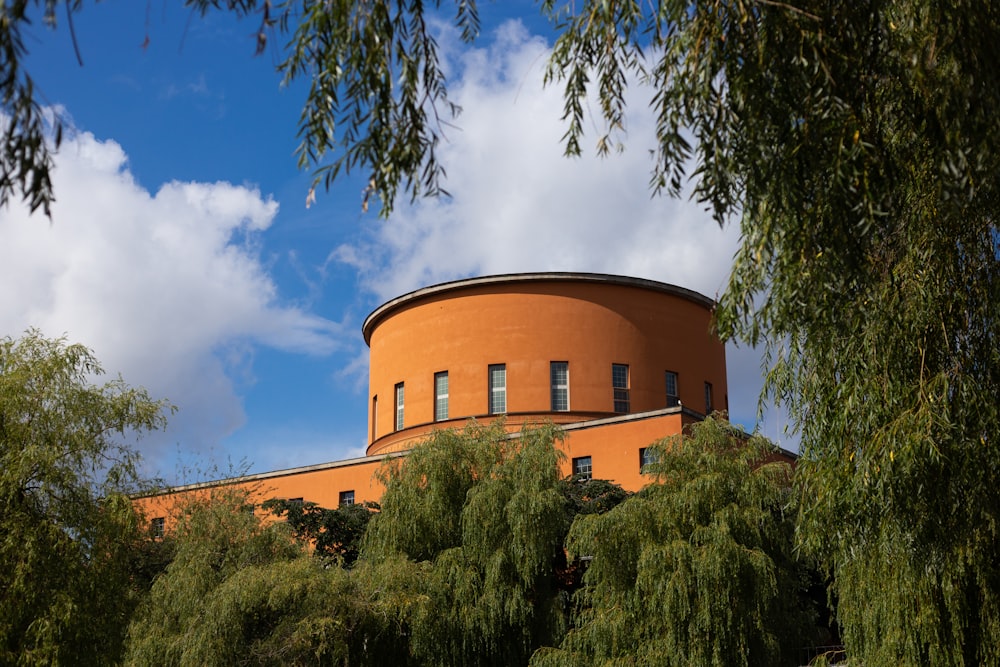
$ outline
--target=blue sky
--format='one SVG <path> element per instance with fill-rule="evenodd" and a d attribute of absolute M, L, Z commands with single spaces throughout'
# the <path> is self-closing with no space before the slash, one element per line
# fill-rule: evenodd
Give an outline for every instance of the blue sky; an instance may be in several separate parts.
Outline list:
<path fill-rule="evenodd" d="M 73 127 L 58 156 L 52 222 L 15 204 L 0 215 L 0 334 L 14 336 L 32 326 L 92 347 L 108 371 L 172 401 L 178 408 L 167 431 L 141 440 L 148 471 L 179 482 L 232 469 L 262 471 L 358 456 L 365 447 L 367 352 L 359 330 L 366 315 L 385 299 L 437 281 L 502 272 L 556 270 L 618 273 L 672 282 L 715 297 L 722 289 L 737 240 L 736 229 L 720 230 L 693 202 L 651 197 L 647 189 L 652 120 L 643 110 L 651 92 L 636 91 L 628 124 L 627 148 L 620 156 L 562 158 L 559 89 L 542 89 L 541 77 L 551 36 L 529 1 L 483 3 L 483 36 L 472 46 L 463 45 L 444 23 L 439 40 L 448 63 L 450 93 L 465 108 L 441 153 L 453 198 L 400 203 L 388 221 L 361 211 L 362 180 L 346 179 L 305 207 L 311 176 L 295 168 L 296 125 L 306 86 L 282 87 L 275 68 L 281 48 L 253 57 L 255 22 L 217 13 L 202 19 L 165 0 L 89 4 L 73 20 L 84 67 L 78 66 L 63 14 L 55 31 L 36 22 L 27 40 L 29 67 L 45 104 L 58 108 Z M 729 349 L 730 403 L 734 421 L 753 425 L 760 380 L 756 354 Z M 771 415 L 761 427 L 766 436 L 779 439 L 784 421 Z"/>

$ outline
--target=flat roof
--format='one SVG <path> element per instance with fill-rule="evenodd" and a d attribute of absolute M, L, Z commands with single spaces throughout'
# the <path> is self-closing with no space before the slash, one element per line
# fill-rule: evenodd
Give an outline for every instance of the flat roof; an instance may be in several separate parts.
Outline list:
<path fill-rule="evenodd" d="M 695 291 L 675 285 L 652 280 L 611 274 L 571 272 L 531 272 L 493 275 L 450 281 L 418 289 L 389 300 L 378 307 L 365 319 L 362 329 L 366 344 L 370 344 L 371 335 L 376 326 L 393 311 L 403 306 L 427 297 L 479 286 L 525 283 L 556 282 L 592 283 L 634 287 L 681 297 L 710 309 L 716 305 L 715 301 Z"/>

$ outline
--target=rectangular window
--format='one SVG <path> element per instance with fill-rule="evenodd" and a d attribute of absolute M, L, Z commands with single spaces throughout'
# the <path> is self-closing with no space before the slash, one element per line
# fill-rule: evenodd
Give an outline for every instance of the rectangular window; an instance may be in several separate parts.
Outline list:
<path fill-rule="evenodd" d="M 569 389 L 568 362 L 551 362 L 550 367 L 551 389 L 551 407 L 552 411 L 569 411 Z"/>
<path fill-rule="evenodd" d="M 378 408 L 378 399 L 377 395 L 372 396 L 371 419 L 371 436 L 370 441 L 373 442 L 377 439 L 377 430 Z"/>
<path fill-rule="evenodd" d="M 619 413 L 628 413 L 630 409 L 629 366 L 624 364 L 612 364 L 612 377 L 614 408 L 614 412 Z"/>
<path fill-rule="evenodd" d="M 290 498 L 287 502 L 291 505 L 303 505 L 304 503 L 304 498 L 300 497 L 296 498 Z"/>
<path fill-rule="evenodd" d="M 355 502 L 355 495 L 353 489 L 348 491 L 343 491 L 339 492 L 339 506 L 344 507 L 342 506 L 353 505 Z"/>
<path fill-rule="evenodd" d="M 659 460 L 659 456 L 657 451 L 649 446 L 644 448 L 640 448 L 639 452 L 640 466 L 640 473 L 647 473 L 647 466 L 657 463 Z"/>
<path fill-rule="evenodd" d="M 398 431 L 404 429 L 404 383 L 401 382 L 395 385 L 395 430 Z"/>
<path fill-rule="evenodd" d="M 592 458 L 589 456 L 572 458 L 572 473 L 583 478 L 590 479 L 592 476 Z"/>
<path fill-rule="evenodd" d="M 666 397 L 666 403 L 667 407 L 674 407 L 680 405 L 678 382 L 678 376 L 677 372 L 667 371 L 665 373 Z"/>
<path fill-rule="evenodd" d="M 150 530 L 153 538 L 163 538 L 165 531 L 165 517 L 159 517 L 151 519 Z"/>
<path fill-rule="evenodd" d="M 705 414 L 707 415 L 711 413 L 713 409 L 712 390 L 712 384 L 708 382 L 705 382 Z"/>
<path fill-rule="evenodd" d="M 503 414 L 507 412 L 506 397 L 506 369 L 505 364 L 496 364 L 488 366 L 489 400 L 489 414 Z"/>
<path fill-rule="evenodd" d="M 435 373 L 434 377 L 435 393 L 435 413 L 434 417 L 435 421 L 442 421 L 448 419 L 448 408 L 449 388 L 448 371 Z"/>

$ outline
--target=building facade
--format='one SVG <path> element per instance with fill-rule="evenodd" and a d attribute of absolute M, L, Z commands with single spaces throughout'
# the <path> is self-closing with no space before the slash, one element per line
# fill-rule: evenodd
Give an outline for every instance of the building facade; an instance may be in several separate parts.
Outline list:
<path fill-rule="evenodd" d="M 370 314 L 362 329 L 371 354 L 367 425 L 369 445 L 365 457 L 178 488 L 169 493 L 138 500 L 150 517 L 164 517 L 178 493 L 195 493 L 214 485 L 247 486 L 259 498 L 303 499 L 327 507 L 380 498 L 383 489 L 373 473 L 387 456 L 401 456 L 436 429 L 463 427 L 471 418 L 483 422 L 502 417 L 511 433 L 533 423 L 554 422 L 564 428 L 565 474 L 582 473 L 614 481 L 634 492 L 647 482 L 641 471 L 646 445 L 682 431 L 684 426 L 715 410 L 728 410 L 725 346 L 711 332 L 713 301 L 695 292 L 664 283 L 612 275 L 581 273 L 525 273 L 472 278 L 427 287 L 386 302 Z"/>

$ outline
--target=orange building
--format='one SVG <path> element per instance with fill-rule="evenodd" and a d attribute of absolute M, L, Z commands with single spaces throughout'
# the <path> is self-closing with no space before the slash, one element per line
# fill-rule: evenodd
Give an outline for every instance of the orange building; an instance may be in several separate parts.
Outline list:
<path fill-rule="evenodd" d="M 639 490 L 647 481 L 641 473 L 645 446 L 716 410 L 728 409 L 725 347 L 710 331 L 713 301 L 691 290 L 649 280 L 590 273 L 528 273 L 483 277 L 444 283 L 408 293 L 379 306 L 365 321 L 362 332 L 371 352 L 368 409 L 369 443 L 365 457 L 176 488 L 169 493 L 138 500 L 149 517 L 165 517 L 177 493 L 190 493 L 216 485 L 238 485 L 254 489 L 255 496 L 306 500 L 328 507 L 380 498 L 383 489 L 372 473 L 387 456 L 401 456 L 435 429 L 463 426 L 470 418 L 485 422 L 504 415 L 508 430 L 519 431 L 523 425 L 551 421 L 564 428 L 565 474 L 579 472 L 614 481 L 629 490 Z"/>

